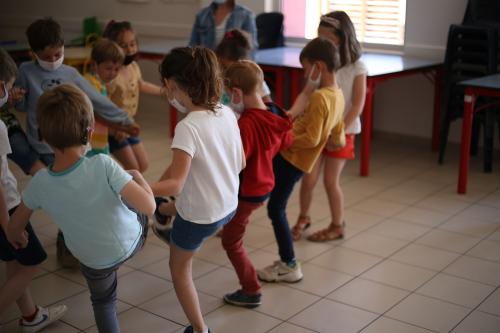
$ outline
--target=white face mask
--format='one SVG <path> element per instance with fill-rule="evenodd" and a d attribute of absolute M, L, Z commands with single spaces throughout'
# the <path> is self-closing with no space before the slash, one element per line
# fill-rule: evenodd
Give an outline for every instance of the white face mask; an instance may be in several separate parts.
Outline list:
<path fill-rule="evenodd" d="M 40 66 L 44 69 L 48 71 L 54 71 L 58 69 L 63 63 L 64 59 L 64 53 L 59 59 L 53 62 L 49 62 L 41 60 L 38 56 L 35 55 L 38 62 Z"/>
<path fill-rule="evenodd" d="M 312 79 L 312 75 L 316 68 L 317 71 L 317 66 L 315 65 L 313 65 L 310 72 L 308 76 L 307 84 L 312 86 L 315 89 L 319 88 L 321 79 L 321 74 L 320 72 L 316 80 L 314 80 Z"/>
<path fill-rule="evenodd" d="M 239 102 L 241 103 L 234 103 L 233 100 L 233 96 L 231 96 L 230 105 L 229 105 L 234 112 L 239 115 L 242 113 L 243 113 L 245 107 L 242 101 Z"/>
<path fill-rule="evenodd" d="M 7 84 L 5 83 L 3 84 L 4 88 L 4 95 L 1 99 L 0 97 L 0 107 L 1 107 L 5 104 L 7 103 L 9 95 L 8 92 L 7 88 Z"/>
<path fill-rule="evenodd" d="M 180 103 L 175 97 L 171 100 L 169 100 L 170 105 L 176 109 L 180 112 L 184 114 L 187 113 L 187 108 L 181 104 Z"/>

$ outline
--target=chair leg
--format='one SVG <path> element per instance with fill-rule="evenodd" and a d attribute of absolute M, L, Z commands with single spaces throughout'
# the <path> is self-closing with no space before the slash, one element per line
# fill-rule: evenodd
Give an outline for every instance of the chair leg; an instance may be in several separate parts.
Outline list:
<path fill-rule="evenodd" d="M 481 125 L 483 123 L 481 117 L 473 117 L 473 122 L 471 136 L 471 142 L 470 155 L 473 156 L 477 156 L 478 152 L 479 140 Z"/>
<path fill-rule="evenodd" d="M 449 116 L 445 115 L 441 124 L 440 133 L 439 148 L 438 163 L 443 165 L 444 157 L 448 140 L 449 130 L 451 120 Z"/>
<path fill-rule="evenodd" d="M 483 168 L 484 172 L 488 173 L 492 172 L 493 147 L 494 143 L 495 110 L 485 110 L 484 133 L 484 163 Z"/>

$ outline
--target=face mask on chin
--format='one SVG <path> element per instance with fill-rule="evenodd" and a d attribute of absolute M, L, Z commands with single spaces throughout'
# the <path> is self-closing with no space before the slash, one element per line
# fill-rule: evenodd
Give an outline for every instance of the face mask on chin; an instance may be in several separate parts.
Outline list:
<path fill-rule="evenodd" d="M 230 106 L 233 111 L 239 115 L 241 115 L 241 113 L 243 113 L 245 107 L 242 101 L 239 102 L 241 103 L 234 103 L 233 100 L 233 96 L 231 96 L 230 105 Z"/>
<path fill-rule="evenodd" d="M 64 59 L 64 53 L 60 58 L 53 62 L 50 62 L 42 60 L 37 56 L 35 55 L 36 58 L 39 65 L 45 70 L 50 71 L 54 71 L 58 69 L 63 63 Z"/>
<path fill-rule="evenodd" d="M 137 57 L 137 53 L 130 55 L 126 55 L 124 59 L 123 65 L 126 66 L 130 64 L 134 61 L 135 61 Z"/>
<path fill-rule="evenodd" d="M 172 100 L 169 100 L 170 105 L 180 112 L 184 114 L 187 113 L 187 108 L 184 106 L 174 97 Z"/>
<path fill-rule="evenodd" d="M 5 83 L 3 83 L 4 95 L 1 99 L 0 97 L 0 107 L 1 107 L 7 103 L 9 95 L 7 88 L 7 84 Z"/>

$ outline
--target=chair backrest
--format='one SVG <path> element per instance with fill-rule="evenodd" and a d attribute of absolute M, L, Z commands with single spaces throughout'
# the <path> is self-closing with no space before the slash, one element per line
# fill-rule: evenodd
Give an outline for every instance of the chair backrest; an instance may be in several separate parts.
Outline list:
<path fill-rule="evenodd" d="M 486 24 L 491 24 L 500 23 L 500 1 L 496 0 L 469 0 L 467 5 L 466 12 L 464 16 L 463 24 L 467 25 Z"/>
<path fill-rule="evenodd" d="M 283 23 L 284 17 L 282 13 L 276 12 L 270 12 L 268 13 L 261 13 L 256 17 L 257 35 L 259 46 L 260 49 L 271 48 L 277 47 L 284 46 Z"/>

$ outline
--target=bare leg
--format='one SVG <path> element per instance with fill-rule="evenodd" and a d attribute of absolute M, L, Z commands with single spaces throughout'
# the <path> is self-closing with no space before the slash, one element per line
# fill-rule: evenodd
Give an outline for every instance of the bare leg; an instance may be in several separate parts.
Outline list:
<path fill-rule="evenodd" d="M 192 260 L 195 253 L 194 251 L 185 251 L 172 244 L 170 248 L 170 259 L 169 263 L 175 291 L 179 301 L 185 313 L 195 332 L 203 332 L 206 328 L 200 308 L 198 296 L 192 277 Z"/>
<path fill-rule="evenodd" d="M 331 225 L 337 227 L 342 226 L 344 219 L 344 198 L 342 190 L 340 184 L 340 176 L 343 169 L 347 160 L 343 159 L 331 158 L 326 158 L 324 174 L 324 182 L 329 202 L 332 220 Z"/>
<path fill-rule="evenodd" d="M 138 170 L 142 173 L 146 171 L 149 165 L 149 161 L 148 158 L 146 151 L 142 142 L 137 143 L 139 144 L 135 144 L 131 146 L 135 156 L 137 162 L 139 166 Z"/>
<path fill-rule="evenodd" d="M 6 262 L 6 269 L 7 281 L 0 289 L 0 314 L 4 312 L 8 306 L 15 301 L 20 309 L 22 316 L 29 316 L 35 313 L 36 307 L 29 291 L 28 286 L 32 280 L 38 268 L 37 266 L 24 266 L 15 261 Z"/>
<path fill-rule="evenodd" d="M 313 197 L 313 191 L 316 184 L 318 180 L 320 175 L 321 167 L 325 158 L 321 154 L 317 161 L 312 170 L 310 174 L 304 174 L 301 184 L 300 191 L 299 202 L 300 200 L 300 216 L 309 216 L 309 212 Z"/>
<path fill-rule="evenodd" d="M 124 169 L 129 170 L 138 170 L 140 171 L 139 167 L 140 167 L 135 155 L 131 147 L 132 146 L 126 146 L 122 148 L 117 150 L 112 153 L 115 158 L 121 163 Z"/>

